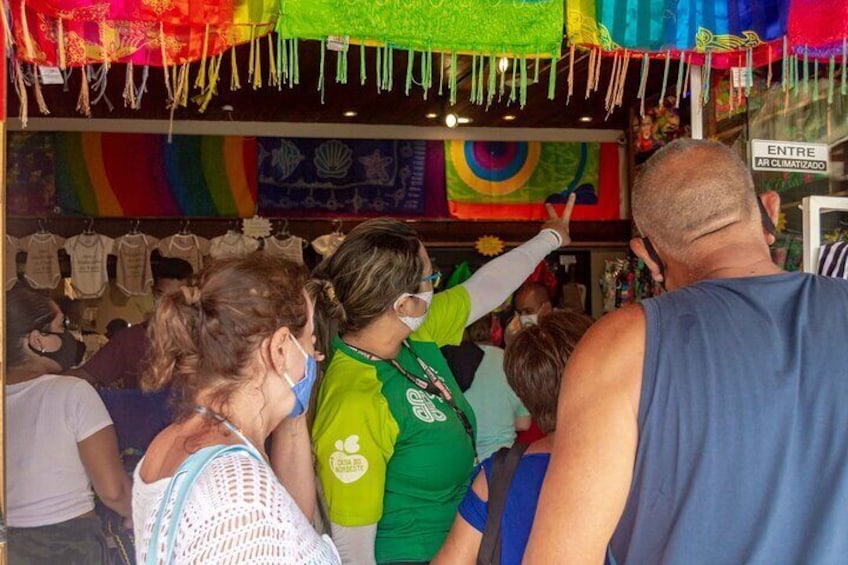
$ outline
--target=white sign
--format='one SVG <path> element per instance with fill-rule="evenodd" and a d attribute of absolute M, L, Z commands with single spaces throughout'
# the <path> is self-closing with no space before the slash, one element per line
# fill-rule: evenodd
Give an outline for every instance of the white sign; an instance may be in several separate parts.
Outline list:
<path fill-rule="evenodd" d="M 60 69 L 56 67 L 38 66 L 42 84 L 47 85 L 59 85 L 64 84 L 64 78 Z"/>
<path fill-rule="evenodd" d="M 329 36 L 326 43 L 327 49 L 331 51 L 342 52 L 347 52 L 349 48 L 349 44 L 350 40 L 349 36 Z"/>
<path fill-rule="evenodd" d="M 756 171 L 780 171 L 825 174 L 829 174 L 829 146 L 825 143 L 815 143 L 793 142 L 766 140 L 751 140 L 751 159 L 752 169 Z"/>
<path fill-rule="evenodd" d="M 731 67 L 732 84 L 733 88 L 741 88 L 753 86 L 753 74 L 752 69 L 745 67 Z"/>
<path fill-rule="evenodd" d="M 242 233 L 246 236 L 261 239 L 270 236 L 271 232 L 271 222 L 267 218 L 263 218 L 259 216 L 255 216 L 252 218 L 243 220 L 242 225 Z"/>

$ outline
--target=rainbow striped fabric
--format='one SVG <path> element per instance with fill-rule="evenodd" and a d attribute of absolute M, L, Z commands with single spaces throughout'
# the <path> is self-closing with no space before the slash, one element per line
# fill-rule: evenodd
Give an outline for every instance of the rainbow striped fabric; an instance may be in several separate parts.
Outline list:
<path fill-rule="evenodd" d="M 56 201 L 64 214 L 81 214 L 104 217 L 129 216 L 230 216 L 249 217 L 255 213 L 257 165 L 255 138 L 204 136 L 175 136 L 170 145 L 165 136 L 104 133 L 55 133 L 53 137 Z"/>

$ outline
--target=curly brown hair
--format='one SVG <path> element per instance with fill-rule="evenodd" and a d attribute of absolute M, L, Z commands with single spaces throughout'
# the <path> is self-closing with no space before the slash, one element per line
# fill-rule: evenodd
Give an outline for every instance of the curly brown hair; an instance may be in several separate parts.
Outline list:
<path fill-rule="evenodd" d="M 556 429 L 556 418 L 558 399 L 562 376 L 567 362 L 578 342 L 593 323 L 593 319 L 583 314 L 557 310 L 540 318 L 538 324 L 526 327 L 517 334 L 505 351 L 504 368 L 508 382 L 543 432 L 550 433 Z"/>
<path fill-rule="evenodd" d="M 157 390 L 171 386 L 180 420 L 189 414 L 200 392 L 210 392 L 212 405 L 226 406 L 231 394 L 250 378 L 248 371 L 252 356 L 259 345 L 281 327 L 286 327 L 296 335 L 301 334 L 308 320 L 308 308 L 303 290 L 306 279 L 306 269 L 292 262 L 255 253 L 244 257 L 220 260 L 212 263 L 178 291 L 162 296 L 147 329 L 151 344 L 150 359 L 141 381 L 143 390 Z"/>

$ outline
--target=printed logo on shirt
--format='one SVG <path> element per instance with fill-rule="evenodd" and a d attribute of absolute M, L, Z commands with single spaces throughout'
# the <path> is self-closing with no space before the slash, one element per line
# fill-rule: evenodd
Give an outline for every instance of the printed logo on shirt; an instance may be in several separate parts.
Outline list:
<path fill-rule="evenodd" d="M 352 435 L 343 440 L 337 440 L 334 445 L 336 450 L 330 457 L 329 462 L 330 468 L 335 476 L 343 483 L 348 484 L 355 482 L 365 475 L 369 466 L 368 460 L 362 455 L 357 454 L 360 450 L 359 441 L 359 435 Z"/>
<path fill-rule="evenodd" d="M 417 418 L 426 423 L 442 422 L 446 420 L 445 414 L 437 408 L 428 395 L 420 390 L 409 388 L 406 393 L 406 397 L 412 408 L 412 412 Z"/>

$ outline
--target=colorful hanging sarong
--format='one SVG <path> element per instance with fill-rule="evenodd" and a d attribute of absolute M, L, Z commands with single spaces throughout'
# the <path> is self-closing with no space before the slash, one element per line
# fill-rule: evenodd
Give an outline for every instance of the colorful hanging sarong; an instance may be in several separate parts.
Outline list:
<path fill-rule="evenodd" d="M 563 204 L 572 192 L 577 193 L 577 204 L 574 214 L 574 219 L 618 219 L 618 151 L 616 145 L 577 143 L 446 141 L 445 145 L 448 204 L 452 216 L 463 219 L 547 219 L 544 203 Z"/>
<path fill-rule="evenodd" d="M 848 3 L 844 0 L 792 0 L 789 15 L 789 39 L 793 52 L 799 55 L 803 55 L 808 51 L 810 57 L 826 59 L 834 55 L 840 63 L 843 51 L 843 42 L 848 36 Z"/>
<path fill-rule="evenodd" d="M 22 60 L 43 65 L 75 67 L 93 63 L 132 62 L 139 65 L 163 66 L 163 58 L 166 65 L 182 64 L 214 56 L 238 44 L 258 39 L 271 32 L 275 25 L 279 5 L 278 0 L 221 0 L 214 2 L 202 2 L 198 0 L 128 0 L 124 2 L 91 2 L 48 0 L 16 0 L 11 3 L 15 39 L 18 44 L 17 57 Z"/>
<path fill-rule="evenodd" d="M 278 30 L 284 38 L 316 39 L 321 40 L 333 36 L 348 36 L 351 41 L 390 45 L 396 48 L 430 51 L 541 56 L 549 57 L 559 53 L 563 26 L 563 4 L 561 0 L 452 0 L 448 1 L 414 0 L 379 2 L 371 0 L 285 0 L 282 4 Z"/>

